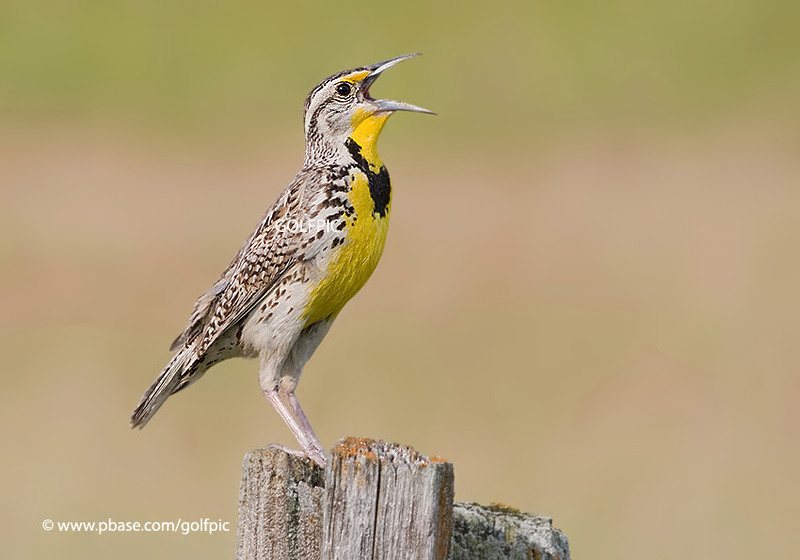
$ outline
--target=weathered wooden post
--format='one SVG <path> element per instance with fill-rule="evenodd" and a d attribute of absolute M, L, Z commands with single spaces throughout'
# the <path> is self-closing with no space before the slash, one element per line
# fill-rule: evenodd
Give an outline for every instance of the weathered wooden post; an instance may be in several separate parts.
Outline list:
<path fill-rule="evenodd" d="M 330 464 L 326 470 L 326 486 L 327 496 L 325 501 L 322 556 L 323 560 L 338 560 L 355 559 L 388 560 L 407 558 L 422 560 L 447 560 L 452 537 L 453 469 L 451 464 L 439 459 L 430 459 L 407 447 L 366 439 L 346 438 L 333 451 Z"/>
<path fill-rule="evenodd" d="M 551 519 L 522 513 L 506 506 L 453 503 L 453 466 L 442 459 L 424 457 L 409 447 L 366 439 L 346 438 L 332 451 L 329 464 L 324 471 L 307 459 L 300 459 L 276 447 L 253 451 L 245 456 L 240 494 L 237 558 L 241 560 L 492 560 L 513 559 L 570 560 L 567 537 L 552 527 Z"/>
<path fill-rule="evenodd" d="M 239 499 L 239 517 L 237 558 L 250 560 L 263 559 L 276 560 L 303 559 L 316 560 L 321 557 L 323 510 L 325 495 L 324 470 L 308 459 L 301 459 L 276 447 L 251 451 L 245 455 Z"/>

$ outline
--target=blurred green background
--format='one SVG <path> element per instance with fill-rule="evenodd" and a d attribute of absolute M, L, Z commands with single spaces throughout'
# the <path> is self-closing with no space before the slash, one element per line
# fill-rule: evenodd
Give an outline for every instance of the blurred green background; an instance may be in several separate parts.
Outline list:
<path fill-rule="evenodd" d="M 560 2 L 269 3 L 252 1 L 5 1 L 0 6 L 0 317 L 3 382 L 0 423 L 4 447 L 0 533 L 8 558 L 232 557 L 236 534 L 67 534 L 42 530 L 43 519 L 100 521 L 221 519 L 235 525 L 242 454 L 270 442 L 295 443 L 258 390 L 255 362 L 233 361 L 217 366 L 200 383 L 170 401 L 143 433 L 129 431 L 128 414 L 169 357 L 166 346 L 183 327 L 195 298 L 211 285 L 302 161 L 302 104 L 307 91 L 330 73 L 419 50 L 426 55 L 386 72 L 372 92 L 436 109 L 438 116 L 395 115 L 380 142 L 395 185 L 392 227 L 383 261 L 372 279 L 348 306 L 306 370 L 298 394 L 326 446 L 349 434 L 395 440 L 455 463 L 457 500 L 505 503 L 550 516 L 569 537 L 574 558 L 785 557 L 799 546 L 800 358 L 800 157 L 800 3 L 786 1 Z"/>

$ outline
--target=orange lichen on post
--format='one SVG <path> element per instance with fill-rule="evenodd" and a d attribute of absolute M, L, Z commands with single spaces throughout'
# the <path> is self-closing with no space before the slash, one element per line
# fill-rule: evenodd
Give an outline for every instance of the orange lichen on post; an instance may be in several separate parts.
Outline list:
<path fill-rule="evenodd" d="M 377 442 L 375 440 L 368 438 L 346 437 L 339 442 L 332 452 L 335 455 L 340 455 L 346 458 L 354 458 L 358 456 L 364 456 L 370 460 L 379 458 L 370 448 Z"/>
<path fill-rule="evenodd" d="M 488 507 L 488 509 L 494 511 L 502 513 L 520 513 L 519 509 L 513 506 L 511 506 L 498 502 L 491 502 Z"/>
<path fill-rule="evenodd" d="M 369 460 L 377 460 L 393 462 L 403 462 L 419 466 L 423 466 L 433 463 L 449 463 L 446 459 L 436 456 L 428 458 L 410 447 L 368 438 L 346 437 L 341 440 L 332 451 L 333 456 L 338 456 L 344 459 L 352 459 L 358 457 L 363 457 Z"/>

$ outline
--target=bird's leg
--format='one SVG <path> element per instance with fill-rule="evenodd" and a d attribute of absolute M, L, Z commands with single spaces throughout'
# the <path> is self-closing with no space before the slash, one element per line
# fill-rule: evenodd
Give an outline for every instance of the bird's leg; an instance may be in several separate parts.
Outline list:
<path fill-rule="evenodd" d="M 327 461 L 327 457 L 322 445 L 304 413 L 296 396 L 293 390 L 289 390 L 279 387 L 278 391 L 285 403 L 289 406 L 293 416 L 299 425 L 300 432 L 294 435 L 303 446 L 305 451 L 311 459 L 324 468 Z"/>
<path fill-rule="evenodd" d="M 307 443 L 302 436 L 302 430 L 297 420 L 293 415 L 291 409 L 282 398 L 277 388 L 268 391 L 264 391 L 265 395 L 270 402 L 301 445 L 305 450 Z"/>
<path fill-rule="evenodd" d="M 324 468 L 327 461 L 327 458 L 317 437 L 304 414 L 293 392 L 276 388 L 263 392 L 267 398 L 292 432 L 303 449 L 303 454 Z"/>

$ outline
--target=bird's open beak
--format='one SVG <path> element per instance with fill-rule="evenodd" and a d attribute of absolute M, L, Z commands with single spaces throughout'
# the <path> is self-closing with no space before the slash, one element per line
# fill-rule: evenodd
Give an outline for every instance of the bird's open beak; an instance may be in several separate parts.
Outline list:
<path fill-rule="evenodd" d="M 415 53 L 401 56 L 382 62 L 366 67 L 369 73 L 362 81 L 364 94 L 369 98 L 369 88 L 381 74 L 385 70 L 403 61 L 419 55 L 421 53 Z M 412 104 L 398 101 L 380 99 L 382 100 L 373 100 L 377 107 L 377 110 L 382 112 L 407 111 L 433 114 L 437 114 L 432 111 Z"/>

